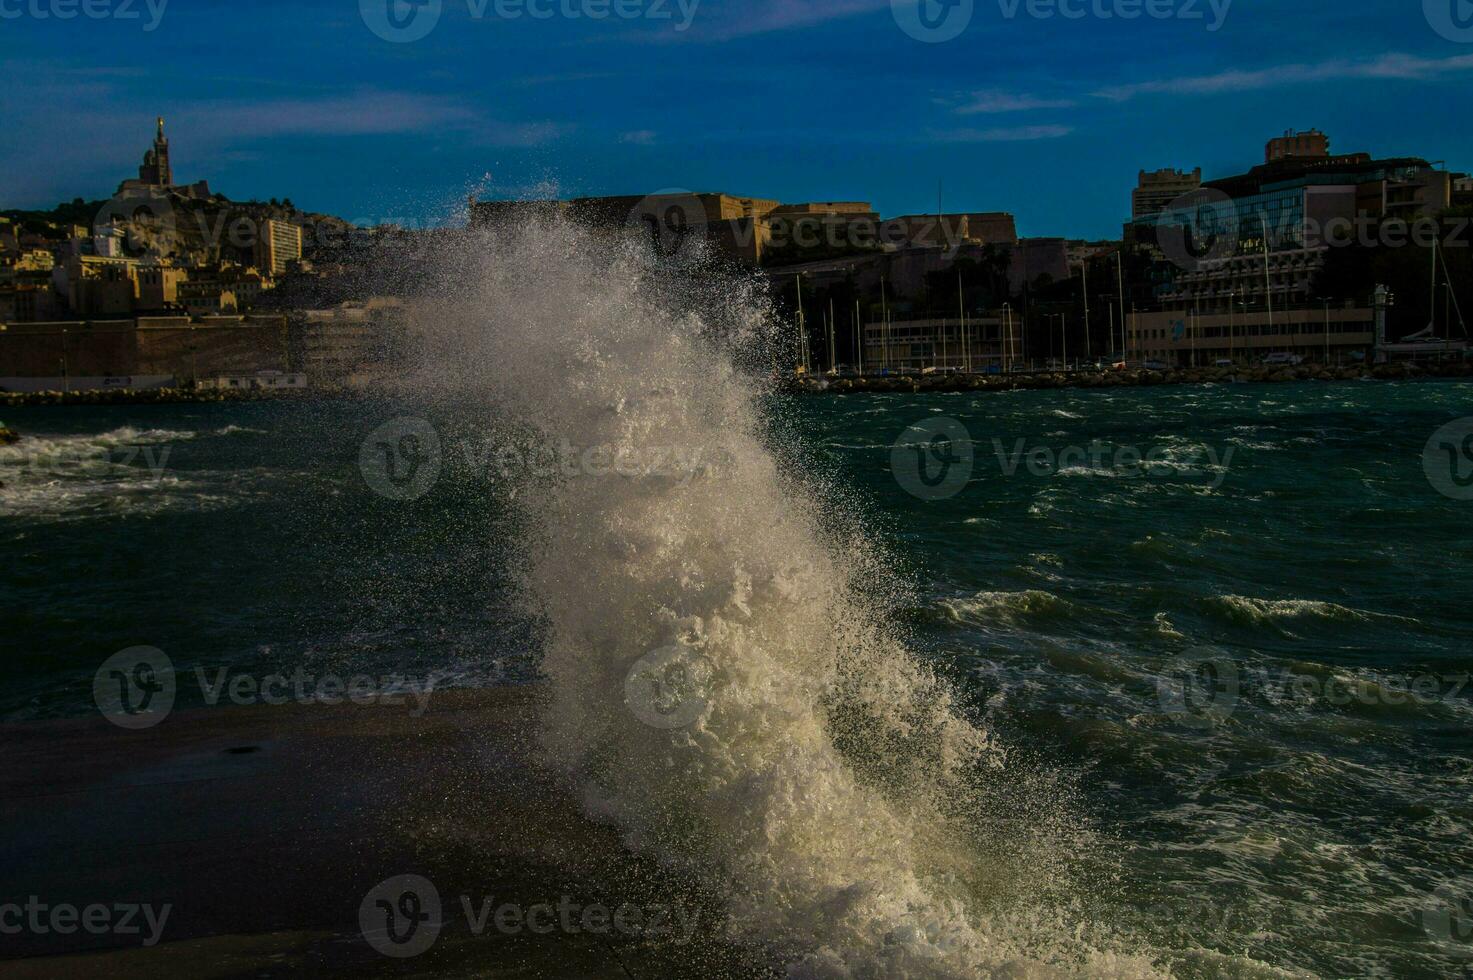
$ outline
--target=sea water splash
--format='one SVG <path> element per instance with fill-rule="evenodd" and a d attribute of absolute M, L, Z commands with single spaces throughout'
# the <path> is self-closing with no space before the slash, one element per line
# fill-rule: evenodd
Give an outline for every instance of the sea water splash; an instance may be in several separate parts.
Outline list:
<path fill-rule="evenodd" d="M 1071 907 L 1079 902 L 1070 862 L 1091 842 L 1059 781 L 1039 767 L 1018 766 L 956 703 L 949 687 L 908 652 L 886 609 L 900 600 L 883 551 L 845 514 L 853 504 L 800 480 L 764 408 L 760 372 L 776 335 L 761 288 L 739 275 L 700 285 L 664 273 L 642 244 L 550 220 L 480 236 L 417 312 L 425 358 L 421 381 L 461 401 L 486 398 L 495 419 L 537 428 L 544 437 L 639 456 L 648 446 L 675 447 L 706 463 L 692 474 L 602 475 L 574 472 L 520 496 L 537 530 L 525 564 L 526 591 L 547 631 L 543 668 L 553 693 L 540 738 L 548 760 L 566 774 L 592 816 L 617 824 L 629 844 L 726 898 L 725 936 L 793 976 L 820 978 L 1155 976 L 1147 958 L 1100 951 Z M 680 702 L 652 705 L 676 724 L 651 724 L 651 705 L 635 705 L 652 654 L 657 665 L 683 664 L 688 687 L 654 693 Z"/>

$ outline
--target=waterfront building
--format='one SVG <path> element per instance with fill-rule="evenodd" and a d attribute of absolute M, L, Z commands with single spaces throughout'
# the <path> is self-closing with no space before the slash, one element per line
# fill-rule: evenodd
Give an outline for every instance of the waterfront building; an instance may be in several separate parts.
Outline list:
<path fill-rule="evenodd" d="M 6 278 L 13 280 L 24 273 L 49 273 L 56 265 L 55 256 L 51 251 L 44 249 L 28 249 L 9 254 L 0 260 L 0 269 Z"/>
<path fill-rule="evenodd" d="M 757 239 L 762 245 L 754 258 L 758 261 L 799 261 L 826 254 L 872 250 L 879 248 L 880 217 L 868 202 L 812 202 L 780 205 L 756 220 Z"/>
<path fill-rule="evenodd" d="M 1303 132 L 1287 131 L 1283 136 L 1273 138 L 1267 142 L 1265 150 L 1265 163 L 1291 159 L 1323 159 L 1329 156 L 1330 141 L 1327 135 L 1317 129 L 1311 129 Z"/>
<path fill-rule="evenodd" d="M 1180 197 L 1201 187 L 1202 172 L 1199 166 L 1189 173 L 1170 168 L 1148 172 L 1143 169 L 1139 171 L 1137 187 L 1132 191 L 1132 218 L 1137 219 L 1160 213 Z"/>
<path fill-rule="evenodd" d="M 180 286 L 190 278 L 188 270 L 168 265 L 142 263 L 136 259 L 89 255 L 72 255 L 53 272 L 52 285 L 73 315 L 86 318 L 123 316 L 163 310 L 178 306 Z"/>
<path fill-rule="evenodd" d="M 407 327 L 407 316 L 401 300 L 390 297 L 377 297 L 364 302 L 346 302 L 336 307 L 297 311 L 291 315 L 294 348 L 300 352 L 299 363 L 314 382 L 340 384 L 378 373 L 392 373 L 392 365 Z"/>
<path fill-rule="evenodd" d="M 1292 354 L 1313 362 L 1346 364 L 1368 359 L 1375 343 L 1375 312 L 1372 308 L 1324 305 L 1272 311 L 1242 308 L 1198 315 L 1188 311 L 1162 311 L 1130 314 L 1126 319 L 1129 358 L 1133 361 L 1157 361 L 1173 367 L 1209 366 L 1228 360 L 1245 365 L 1259 362 L 1271 354 Z"/>
<path fill-rule="evenodd" d="M 287 222 L 268 218 L 262 223 L 255 245 L 255 265 L 267 277 L 275 277 L 285 274 L 293 263 L 301 260 L 303 253 L 303 234 L 300 226 Z"/>
<path fill-rule="evenodd" d="M 886 220 L 886 240 L 894 244 L 924 247 L 953 247 L 962 243 L 1008 245 L 1015 244 L 1018 240 L 1014 216 L 1005 212 L 965 212 L 898 216 Z"/>
<path fill-rule="evenodd" d="M 1161 282 L 1156 298 L 1162 306 L 1220 314 L 1234 303 L 1286 308 L 1309 301 L 1314 275 L 1322 268 L 1336 227 L 1353 233 L 1357 222 L 1378 222 L 1388 218 L 1410 219 L 1448 208 L 1453 194 L 1452 176 L 1418 157 L 1375 159 L 1365 153 L 1328 156 L 1328 140 L 1312 133 L 1285 136 L 1283 145 L 1270 144 L 1269 153 L 1277 157 L 1242 174 L 1205 182 L 1188 205 L 1133 219 L 1127 227 L 1127 240 L 1165 248 L 1168 241 L 1178 242 L 1177 254 L 1163 257 Z"/>
<path fill-rule="evenodd" d="M 472 229 L 488 229 L 562 216 L 599 231 L 617 235 L 643 234 L 658 242 L 662 249 L 677 248 L 690 239 L 708 242 L 720 254 L 749 265 L 759 264 L 769 230 L 763 219 L 781 205 L 778 201 L 718 193 L 673 193 L 642 196 L 630 195 L 579 198 L 570 200 L 505 201 L 470 201 L 470 222 Z"/>
<path fill-rule="evenodd" d="M 198 388 L 228 390 L 277 390 L 304 389 L 308 387 L 308 375 L 298 372 L 290 373 L 273 370 L 265 370 L 252 373 L 226 374 L 200 378 L 197 383 Z"/>
<path fill-rule="evenodd" d="M 54 295 L 50 287 L 23 282 L 12 285 L 0 287 L 0 323 L 7 324 L 14 323 L 31 322 L 53 315 L 55 311 Z"/>
<path fill-rule="evenodd" d="M 998 313 L 965 318 L 912 318 L 864 323 L 863 366 L 866 373 L 881 371 L 899 372 L 958 371 L 986 372 L 1004 369 L 1006 362 L 1018 352 L 1019 323 Z M 1011 321 L 1014 337 L 1008 338 L 1006 326 Z"/>
<path fill-rule="evenodd" d="M 285 317 L 227 316 L 193 318 L 184 314 L 125 318 L 9 323 L 0 334 L 0 378 L 53 378 L 162 377 L 192 379 L 211 375 L 253 373 L 268 370 L 287 371 L 287 327 Z M 17 385 L 1 381 L 4 386 L 20 390 Z M 61 383 L 42 386 L 61 388 Z"/>
<path fill-rule="evenodd" d="M 930 248 L 982 243 L 1012 245 L 1018 241 L 1014 217 L 1001 211 L 931 215 L 908 215 L 882 221 L 868 201 L 829 201 L 786 204 L 774 200 L 719 193 L 676 193 L 637 197 L 633 195 L 574 199 L 566 201 L 473 201 L 470 206 L 472 228 L 492 228 L 509 223 L 563 216 L 604 231 L 644 233 L 667 248 L 677 245 L 685 234 L 706 242 L 718 256 L 755 266 L 765 261 L 800 262 L 835 250 L 862 253 L 897 247 Z"/>
<path fill-rule="evenodd" d="M 137 265 L 133 269 L 137 284 L 137 297 L 136 306 L 139 311 L 160 311 L 178 306 L 178 293 L 180 284 L 188 279 L 189 272 L 185 269 L 158 265 Z"/>
<path fill-rule="evenodd" d="M 88 318 L 127 317 L 133 313 L 138 300 L 137 259 L 79 255 L 71 257 L 54 271 L 51 284 L 73 316 Z"/>

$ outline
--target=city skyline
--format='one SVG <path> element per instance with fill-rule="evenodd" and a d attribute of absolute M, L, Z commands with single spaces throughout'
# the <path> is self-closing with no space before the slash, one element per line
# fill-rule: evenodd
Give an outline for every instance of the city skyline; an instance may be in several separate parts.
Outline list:
<path fill-rule="evenodd" d="M 1082 5 L 976 4 L 955 39 L 933 43 L 918 38 L 903 5 L 850 0 L 801 5 L 768 2 L 743 11 L 717 0 L 685 5 L 629 0 L 603 21 L 589 20 L 597 0 L 560 1 L 551 19 L 535 19 L 519 6 L 444 1 L 433 20 L 414 7 L 398 6 L 399 23 L 429 28 L 414 41 L 374 24 L 368 0 L 294 12 L 289 38 L 273 32 L 286 7 L 268 2 L 248 21 L 223 4 L 134 5 L 135 20 L 104 4 L 116 16 L 57 19 L 48 0 L 8 6 L 3 25 L 27 50 L 0 105 L 0 120 L 21 138 L 0 154 L 13 177 L 4 208 L 46 208 L 73 197 L 105 198 L 138 162 L 141 133 L 163 114 L 176 142 L 175 171 L 181 183 L 205 179 L 233 199 L 288 197 L 304 208 L 367 223 L 439 224 L 473 192 L 484 198 L 645 193 L 674 186 L 792 200 L 862 199 L 891 214 L 945 211 L 1010 210 L 1024 236 L 1117 237 L 1139 169 L 1201 167 L 1206 180 L 1243 171 L 1261 160 L 1263 142 L 1289 129 L 1324 129 L 1337 151 L 1387 156 L 1435 154 L 1456 170 L 1473 163 L 1469 137 L 1446 126 L 1466 97 L 1458 82 L 1473 70 L 1473 45 L 1436 19 L 1433 1 L 1390 15 L 1367 4 L 1275 3 L 1258 8 L 1184 1 L 1152 7 L 1172 16 L 1120 20 L 1129 0 Z M 941 24 L 962 7 L 927 9 Z M 222 36 L 232 47 L 212 50 L 203 42 Z"/>

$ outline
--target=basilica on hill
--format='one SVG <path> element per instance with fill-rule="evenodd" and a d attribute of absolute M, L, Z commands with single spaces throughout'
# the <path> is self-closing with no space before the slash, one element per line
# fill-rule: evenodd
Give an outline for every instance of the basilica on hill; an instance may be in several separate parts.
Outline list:
<path fill-rule="evenodd" d="M 123 180 L 116 194 L 121 195 L 145 193 L 170 193 L 193 199 L 206 200 L 212 196 L 207 181 L 200 181 L 191 185 L 178 185 L 174 184 L 169 141 L 165 134 L 164 118 L 158 117 L 156 137 L 152 146 L 146 153 L 138 172 L 138 179 Z"/>

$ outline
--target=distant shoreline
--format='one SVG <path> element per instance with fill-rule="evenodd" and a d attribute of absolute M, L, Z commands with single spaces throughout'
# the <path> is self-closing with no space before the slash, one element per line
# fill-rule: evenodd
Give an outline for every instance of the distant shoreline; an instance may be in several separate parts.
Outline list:
<path fill-rule="evenodd" d="M 317 400 L 343 397 L 345 389 L 198 389 L 166 388 L 148 389 L 112 388 L 66 391 L 15 392 L 0 392 L 0 408 L 51 406 L 167 404 L 243 402 L 278 400 Z"/>
<path fill-rule="evenodd" d="M 1426 364 L 1400 362 L 1370 366 L 1326 367 L 1318 364 L 1293 367 L 1190 368 L 1161 371 L 1149 370 L 978 375 L 940 374 L 851 378 L 799 377 L 791 383 L 792 390 L 804 394 L 948 393 L 1075 388 L 1091 389 L 1188 384 L 1277 383 L 1301 381 L 1393 381 L 1473 378 L 1473 362 L 1450 362 Z"/>
<path fill-rule="evenodd" d="M 1047 372 L 1003 375 L 959 374 L 899 375 L 860 378 L 798 377 L 785 381 L 786 389 L 803 394 L 904 394 L 928 392 L 948 393 L 1021 390 L 1090 389 L 1189 384 L 1280 383 L 1300 381 L 1383 381 L 1473 379 L 1473 362 L 1426 363 L 1401 362 L 1379 365 L 1328 368 L 1317 364 L 1293 367 L 1193 368 L 1158 371 Z M 334 400 L 361 396 L 368 393 L 345 388 L 283 389 L 133 389 L 124 388 L 71 391 L 0 392 L 0 408 L 164 404 L 200 404 L 233 402 Z"/>

